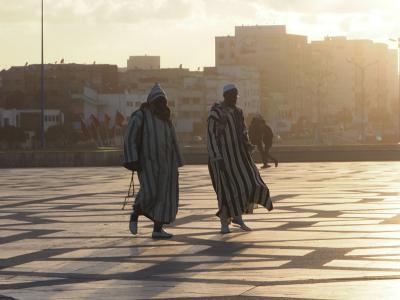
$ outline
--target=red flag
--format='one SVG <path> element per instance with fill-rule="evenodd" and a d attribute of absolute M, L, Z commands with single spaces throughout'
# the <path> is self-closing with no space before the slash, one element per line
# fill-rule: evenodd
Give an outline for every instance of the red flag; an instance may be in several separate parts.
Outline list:
<path fill-rule="evenodd" d="M 97 117 L 92 114 L 91 114 L 90 118 L 92 122 L 91 123 L 92 127 L 97 128 L 100 126 L 100 123 Z"/>
<path fill-rule="evenodd" d="M 111 122 L 111 117 L 106 113 L 105 112 L 104 121 L 104 122 L 107 128 L 109 128 L 110 120 Z"/>
<path fill-rule="evenodd" d="M 118 110 L 116 113 L 115 121 L 116 125 L 119 125 L 117 126 L 122 127 L 124 122 L 125 118 Z"/>
<path fill-rule="evenodd" d="M 86 124 L 82 118 L 80 120 L 80 124 L 82 132 L 85 136 L 89 136 L 89 132 L 87 128 Z"/>

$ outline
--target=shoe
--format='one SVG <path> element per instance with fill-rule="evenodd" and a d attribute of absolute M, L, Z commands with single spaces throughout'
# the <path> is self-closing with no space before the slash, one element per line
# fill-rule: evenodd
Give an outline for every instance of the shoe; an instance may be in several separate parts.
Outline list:
<path fill-rule="evenodd" d="M 227 221 L 225 219 L 225 221 L 221 219 L 221 228 L 220 232 L 221 234 L 225 234 L 230 233 L 229 225 Z"/>
<path fill-rule="evenodd" d="M 165 229 L 160 229 L 162 230 L 158 232 L 154 231 L 153 230 L 152 237 L 154 239 L 168 239 L 173 237 L 173 235 L 163 230 Z"/>
<path fill-rule="evenodd" d="M 271 166 L 267 164 L 265 164 L 260 168 L 263 169 L 270 168 Z"/>
<path fill-rule="evenodd" d="M 129 223 L 129 228 L 130 232 L 134 235 L 136 235 L 138 230 L 138 224 L 137 220 L 136 222 L 131 220 Z"/>
<path fill-rule="evenodd" d="M 278 161 L 273 162 L 275 163 L 275 167 L 278 167 Z"/>
<path fill-rule="evenodd" d="M 236 224 L 236 225 L 240 226 L 241 229 L 245 231 L 252 231 L 252 229 L 247 226 L 244 222 L 241 217 L 235 217 L 237 218 L 233 218 L 232 223 Z"/>

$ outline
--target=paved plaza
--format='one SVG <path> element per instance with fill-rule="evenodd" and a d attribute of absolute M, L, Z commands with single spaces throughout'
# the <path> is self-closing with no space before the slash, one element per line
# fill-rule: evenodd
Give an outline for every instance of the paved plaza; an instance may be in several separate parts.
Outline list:
<path fill-rule="evenodd" d="M 360 163 L 309 163 L 285 164 L 261 172 L 271 191 L 275 206 L 274 211 L 269 213 L 263 208 L 256 209 L 255 214 L 244 217 L 253 232 L 244 232 L 235 227 L 231 234 L 222 236 L 219 232 L 219 222 L 215 215 L 217 203 L 209 178 L 207 166 L 185 166 L 180 173 L 180 209 L 176 223 L 167 229 L 176 236 L 171 240 L 151 240 L 152 224 L 144 218 L 140 219 L 138 236 L 132 237 L 128 230 L 129 210 L 121 211 L 121 205 L 129 184 L 130 174 L 122 168 L 10 169 L 0 170 L 0 299 L 141 299 L 160 298 L 255 299 L 259 298 L 272 299 L 400 299 L 400 163 L 387 162 L 383 163 L 364 162 Z"/>

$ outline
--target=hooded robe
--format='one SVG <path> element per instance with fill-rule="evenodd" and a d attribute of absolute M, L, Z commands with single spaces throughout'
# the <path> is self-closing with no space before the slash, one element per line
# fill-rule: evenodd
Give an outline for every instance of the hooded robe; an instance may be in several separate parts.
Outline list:
<path fill-rule="evenodd" d="M 138 175 L 140 183 L 140 188 L 134 203 L 134 208 L 139 208 L 142 214 L 154 221 L 164 224 L 169 224 L 175 220 L 178 211 L 179 197 L 178 174 L 178 168 L 183 166 L 180 152 L 178 146 L 174 127 L 170 122 L 162 120 L 156 116 L 148 108 L 141 108 L 133 113 L 129 121 L 125 137 L 124 150 L 124 158 L 126 163 L 133 162 L 139 162 L 140 168 L 138 171 Z M 159 85 L 155 85 L 148 97 L 148 104 L 161 95 L 166 96 L 166 95 Z"/>

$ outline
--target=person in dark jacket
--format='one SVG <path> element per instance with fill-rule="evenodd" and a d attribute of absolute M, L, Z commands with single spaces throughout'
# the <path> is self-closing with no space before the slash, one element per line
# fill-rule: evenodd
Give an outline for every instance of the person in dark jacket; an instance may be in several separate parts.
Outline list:
<path fill-rule="evenodd" d="M 276 168 L 278 165 L 278 160 L 269 153 L 273 143 L 273 133 L 272 129 L 268 126 L 262 116 L 258 113 L 253 119 L 249 127 L 249 137 L 252 144 L 256 145 L 257 149 L 260 153 L 262 159 L 263 165 L 261 168 L 267 168 L 271 166 L 267 162 L 270 160 L 274 162 Z"/>

